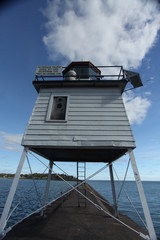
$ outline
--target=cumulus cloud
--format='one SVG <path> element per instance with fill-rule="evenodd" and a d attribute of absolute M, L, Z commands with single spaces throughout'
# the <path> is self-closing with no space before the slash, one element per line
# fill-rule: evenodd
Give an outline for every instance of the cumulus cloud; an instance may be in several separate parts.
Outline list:
<path fill-rule="evenodd" d="M 126 68 L 137 68 L 146 54 L 156 41 L 157 34 L 160 27 L 160 20 L 159 3 L 155 0 L 152 1 L 148 0 L 119 0 L 115 1 L 109 0 L 65 0 L 63 1 L 55 0 L 53 1 L 48 1 L 46 9 L 43 12 L 47 19 L 46 28 L 47 32 L 43 39 L 43 41 L 47 48 L 50 57 L 53 61 L 57 61 L 60 58 L 67 63 L 74 60 L 89 60 L 98 65 L 100 64 L 107 65 L 122 65 Z"/>
<path fill-rule="evenodd" d="M 124 93 L 123 98 L 125 106 L 130 123 L 131 124 L 141 124 L 144 119 L 145 119 L 148 109 L 151 105 L 151 102 L 146 98 L 139 96 L 134 96 L 133 92 L 128 92 L 130 93 Z"/>
<path fill-rule="evenodd" d="M 4 132 L 0 132 L 1 144 L 2 148 L 7 150 L 14 151 L 21 151 L 21 144 L 22 136 L 24 135 L 20 134 L 12 134 Z"/>
<path fill-rule="evenodd" d="M 145 95 L 149 95 L 148 96 L 152 94 L 150 93 L 152 92 L 149 91 L 145 92 Z"/>
<path fill-rule="evenodd" d="M 48 51 L 50 59 L 59 64 L 67 64 L 75 60 L 88 60 L 92 62 L 96 65 L 121 65 L 126 69 L 137 68 L 141 63 L 147 53 L 154 45 L 157 39 L 159 28 L 160 30 L 160 5 L 158 0 L 119 0 L 115 1 L 109 0 L 52 0 L 47 2 L 47 7 L 43 10 L 43 14 L 47 17 L 46 28 L 46 34 L 43 38 L 43 41 Z M 124 99 L 130 122 L 139 124 L 143 121 L 147 114 L 147 110 L 151 104 L 149 100 L 140 96 L 134 96 L 130 94 L 125 94 Z"/>

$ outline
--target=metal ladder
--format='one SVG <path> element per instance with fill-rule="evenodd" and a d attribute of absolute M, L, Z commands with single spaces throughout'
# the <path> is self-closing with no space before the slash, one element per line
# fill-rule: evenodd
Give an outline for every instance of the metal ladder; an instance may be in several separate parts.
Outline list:
<path fill-rule="evenodd" d="M 85 180 L 86 178 L 86 162 L 77 162 L 77 184 L 78 184 Z M 85 198 L 80 194 L 78 192 L 78 207 L 86 207 L 86 198 Z M 78 188 L 78 189 L 82 194 L 86 196 L 86 185 L 85 183 L 81 185 Z"/>

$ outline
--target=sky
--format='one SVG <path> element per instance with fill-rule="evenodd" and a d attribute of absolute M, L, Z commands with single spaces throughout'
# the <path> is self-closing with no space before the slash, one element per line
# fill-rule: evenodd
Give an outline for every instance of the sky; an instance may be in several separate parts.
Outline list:
<path fill-rule="evenodd" d="M 142 180 L 156 181 L 160 181 L 160 110 L 159 106 L 160 102 L 160 69 L 159 65 L 160 61 L 160 3 L 155 0 L 119 0 L 115 1 L 109 0 L 56 0 L 52 1 L 40 0 L 31 0 L 25 1 L 16 0 L 14 1 L 3 1 L 0 6 L 0 173 L 15 173 L 23 149 L 20 144 L 24 132 L 26 127 L 37 97 L 37 93 L 32 85 L 35 75 L 35 71 L 37 66 L 59 65 L 66 66 L 71 62 L 84 60 L 89 61 L 96 65 L 121 65 L 128 70 L 139 72 L 144 86 L 124 93 L 123 97 L 129 119 L 137 146 L 134 152 L 135 156 Z M 123 157 L 114 163 L 114 169 L 119 175 L 120 179 L 123 179 L 129 158 L 128 155 Z M 76 165 L 73 163 L 56 163 L 69 174 L 76 175 Z M 30 155 L 31 164 L 34 172 L 43 172 L 44 167 Z M 103 163 L 87 164 L 87 177 L 104 165 Z M 94 178 L 96 179 L 109 179 L 109 174 L 106 169 Z M 128 172 L 127 179 L 132 180 L 134 179 L 131 167 Z M 29 173 L 29 168 L 26 161 L 23 169 L 23 173 Z M 60 170 L 54 167 L 55 172 L 60 172 Z M 47 160 L 43 160 L 45 164 L 49 164 Z"/>

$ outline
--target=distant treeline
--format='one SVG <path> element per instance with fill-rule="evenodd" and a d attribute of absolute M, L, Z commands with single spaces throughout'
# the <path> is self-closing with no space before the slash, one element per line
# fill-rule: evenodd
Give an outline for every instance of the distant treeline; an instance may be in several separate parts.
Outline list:
<path fill-rule="evenodd" d="M 22 179 L 46 179 L 48 178 L 48 174 L 34 173 L 32 174 L 21 174 L 20 177 Z M 73 181 L 71 180 L 75 180 L 77 179 L 72 176 L 63 174 L 57 174 L 61 177 L 60 179 L 56 174 L 52 174 L 51 179 L 54 180 L 61 180 L 61 178 L 63 178 L 63 179 Z M 12 174 L 0 173 L 0 178 L 14 178 L 14 175 L 16 174 Z"/>

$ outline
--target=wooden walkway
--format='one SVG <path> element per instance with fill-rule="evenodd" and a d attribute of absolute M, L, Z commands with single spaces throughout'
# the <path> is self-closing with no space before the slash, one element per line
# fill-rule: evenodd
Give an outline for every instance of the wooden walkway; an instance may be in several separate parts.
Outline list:
<path fill-rule="evenodd" d="M 40 217 L 35 215 L 27 219 L 20 223 L 10 231 L 4 239 L 5 240 L 71 240 L 136 240 L 141 240 L 142 238 L 136 233 L 121 224 L 100 210 L 94 207 L 94 205 L 87 201 L 86 207 L 78 207 L 77 192 L 74 190 L 68 195 L 66 199 L 63 198 L 52 204 L 46 211 L 46 217 Z M 113 208 L 108 204 L 103 202 L 95 197 L 91 192 L 101 197 L 97 192 L 87 185 L 87 195 L 93 202 L 112 214 L 113 214 Z M 139 232 L 145 232 L 140 227 L 125 215 L 120 214 L 119 219 L 138 231 Z"/>

